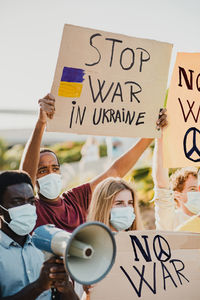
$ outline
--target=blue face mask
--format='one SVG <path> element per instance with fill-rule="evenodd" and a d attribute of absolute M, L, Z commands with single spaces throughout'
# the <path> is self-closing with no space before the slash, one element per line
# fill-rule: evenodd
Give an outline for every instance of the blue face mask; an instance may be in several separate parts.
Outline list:
<path fill-rule="evenodd" d="M 188 192 L 187 195 L 187 199 L 188 199 L 186 203 L 184 203 L 185 207 L 191 212 L 195 214 L 196 214 L 200 213 L 200 192 Z"/>
<path fill-rule="evenodd" d="M 127 207 L 116 207 L 111 209 L 110 218 L 110 224 L 118 231 L 126 230 L 127 229 L 131 226 L 135 219 L 135 217 L 134 208 L 129 206 Z"/>
<path fill-rule="evenodd" d="M 12 231 L 21 236 L 27 235 L 28 234 L 32 231 L 35 226 L 37 217 L 36 211 L 36 207 L 34 205 L 28 204 L 24 204 L 26 205 L 22 205 L 7 209 L 0 205 L 1 208 L 7 211 L 9 211 L 8 212 L 10 216 L 11 220 L 8 224 L 3 218 L 2 220 L 10 227 Z"/>

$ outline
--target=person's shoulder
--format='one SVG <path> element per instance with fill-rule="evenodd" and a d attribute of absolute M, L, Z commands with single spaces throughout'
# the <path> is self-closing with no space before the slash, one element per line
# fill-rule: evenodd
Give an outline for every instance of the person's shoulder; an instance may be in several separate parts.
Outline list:
<path fill-rule="evenodd" d="M 9 248 L 10 245 L 13 241 L 9 236 L 0 229 L 0 247 L 7 248 Z"/>
<path fill-rule="evenodd" d="M 71 189 L 64 192 L 63 192 L 62 196 L 63 194 L 63 196 L 71 193 L 74 194 L 72 193 L 77 193 L 88 190 L 91 191 L 91 188 L 90 183 L 85 183 L 76 187 L 74 187 Z"/>
<path fill-rule="evenodd" d="M 197 215 L 190 217 L 190 218 L 181 224 L 176 228 L 176 231 L 187 231 L 191 232 L 200 233 L 200 216 L 198 215 Z"/>
<path fill-rule="evenodd" d="M 90 183 L 88 183 L 72 188 L 72 189 L 65 192 L 61 195 L 61 199 L 65 202 L 71 202 L 71 201 L 80 203 L 82 201 L 85 199 L 85 200 L 90 199 L 92 192 L 91 186 Z"/>
<path fill-rule="evenodd" d="M 38 196 L 36 196 L 35 199 L 35 205 L 36 207 L 40 205 L 40 202 Z"/>

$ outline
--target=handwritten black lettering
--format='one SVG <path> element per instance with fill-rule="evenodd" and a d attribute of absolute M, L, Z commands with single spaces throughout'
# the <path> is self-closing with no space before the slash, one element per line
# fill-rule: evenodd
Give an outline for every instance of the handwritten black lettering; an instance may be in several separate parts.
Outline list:
<path fill-rule="evenodd" d="M 128 70 L 132 68 L 134 64 L 135 60 L 135 54 L 133 50 L 134 49 L 128 48 L 126 48 L 122 50 L 120 57 L 120 64 L 123 70 Z M 125 54 L 128 50 L 131 54 L 130 65 L 126 67 L 125 67 L 123 63 L 123 60 L 124 52 Z"/>
<path fill-rule="evenodd" d="M 95 97 L 94 92 L 94 90 L 93 89 L 91 76 L 90 75 L 88 76 L 89 80 L 89 84 L 92 96 L 93 102 L 95 103 L 100 96 L 100 99 L 102 103 L 106 100 L 106 99 L 110 93 L 111 90 L 114 84 L 113 82 L 112 82 L 107 91 L 104 97 L 103 98 L 102 91 L 103 89 L 105 84 L 105 80 L 104 79 L 102 84 L 99 79 L 97 79 L 98 83 L 98 87 L 99 89 Z"/>
<path fill-rule="evenodd" d="M 116 97 L 120 98 L 121 103 L 122 102 L 127 101 L 133 102 L 134 98 L 138 103 L 142 102 L 139 99 L 136 95 L 142 92 L 142 87 L 137 83 L 133 81 L 128 81 L 124 82 L 124 86 L 127 86 L 130 90 L 130 98 L 124 100 L 123 94 L 126 90 L 123 91 L 125 88 L 122 88 L 122 83 L 118 82 L 114 83 L 114 82 L 110 83 L 106 83 L 106 80 L 94 79 L 89 75 L 88 78 L 89 86 L 91 93 L 91 98 L 94 103 L 95 103 L 99 100 L 102 104 L 103 103 L 107 100 L 107 101 L 114 102 Z"/>
<path fill-rule="evenodd" d="M 136 95 L 137 94 L 141 92 L 142 91 L 142 87 L 137 83 L 132 81 L 126 81 L 125 84 L 131 84 L 130 89 L 130 102 L 133 102 L 133 97 L 135 98 L 138 103 L 140 103 L 140 101 Z M 134 90 L 134 86 L 140 87 L 139 88 L 139 89 L 135 91 Z"/>
<path fill-rule="evenodd" d="M 172 263 L 175 270 L 178 278 L 180 282 L 181 286 L 182 284 L 181 277 L 182 277 L 188 282 L 190 281 L 184 276 L 186 275 L 183 275 L 180 271 L 184 270 L 185 266 L 183 262 L 181 260 L 177 259 L 173 259 L 169 261 L 171 262 L 169 263 Z M 182 266 L 178 269 L 176 263 L 178 263 Z"/>
<path fill-rule="evenodd" d="M 198 143 L 200 132 L 197 128 L 193 127 L 190 127 L 186 132 L 184 136 L 183 143 L 183 147 L 186 158 L 194 162 L 200 162 L 200 150 L 198 144 Z M 190 144 L 191 142 L 189 141 L 192 141 L 192 147 L 191 144 Z"/>
<path fill-rule="evenodd" d="M 177 287 L 176 283 L 173 278 L 172 276 L 163 262 L 161 261 L 162 270 L 163 276 L 163 287 L 165 291 L 166 289 L 166 279 L 169 278 L 170 278 L 175 287 Z"/>
<path fill-rule="evenodd" d="M 179 82 L 178 86 L 182 87 L 182 75 L 184 79 L 187 87 L 190 90 L 194 89 L 193 88 L 193 75 L 194 71 L 192 70 L 188 70 L 190 73 L 190 78 L 189 80 L 186 72 L 185 69 L 179 66 Z"/>
<path fill-rule="evenodd" d="M 199 81 L 200 73 L 199 73 L 196 79 L 196 86 L 198 91 L 200 91 L 200 86 Z"/>
<path fill-rule="evenodd" d="M 72 109 L 70 119 L 70 124 L 69 128 L 72 128 L 72 123 L 74 112 L 75 106 L 73 106 Z"/>
<path fill-rule="evenodd" d="M 127 124 L 131 125 L 134 119 L 135 115 L 135 111 L 132 112 L 132 116 L 131 117 L 131 112 L 129 111 L 127 111 L 126 120 L 125 118 L 125 123 L 129 123 Z M 138 125 L 137 123 L 136 125 Z"/>
<path fill-rule="evenodd" d="M 187 114 L 188 115 L 186 115 L 183 104 L 180 98 L 178 98 L 178 99 L 181 109 L 183 116 L 185 122 L 187 122 L 187 121 L 189 117 L 189 115 L 193 115 L 192 116 L 194 120 L 196 124 L 197 123 L 200 115 L 200 105 L 196 108 L 198 109 L 196 113 L 196 117 L 193 111 L 194 110 L 193 108 L 196 103 L 195 104 L 195 100 L 194 102 L 193 100 L 191 104 L 189 100 L 186 100 L 186 101 L 188 105 L 189 110 Z"/>
<path fill-rule="evenodd" d="M 117 96 L 121 98 L 121 102 L 123 102 L 122 89 L 120 83 L 118 82 L 116 86 L 115 90 L 113 94 L 113 96 L 111 100 L 111 102 L 114 102 L 115 97 Z M 119 89 L 119 93 L 118 91 Z"/>
<path fill-rule="evenodd" d="M 122 122 L 126 124 L 133 125 L 134 120 L 136 119 L 135 124 L 136 126 L 144 124 L 144 122 L 139 122 L 139 119 L 144 117 L 145 112 L 138 113 L 138 115 L 137 117 L 135 111 L 125 111 L 125 109 L 123 107 L 121 110 L 117 109 L 118 110 L 110 109 L 96 108 L 94 109 L 93 118 L 93 123 L 94 125 L 109 123 L 113 122 L 114 123 L 120 123 Z"/>
<path fill-rule="evenodd" d="M 93 39 L 99 36 L 103 36 L 99 33 L 95 33 L 97 34 L 93 34 L 90 38 L 90 45 L 95 49 L 96 49 L 97 52 L 99 57 L 98 56 L 98 60 L 96 62 L 92 63 L 88 64 L 90 63 L 85 63 L 86 66 L 93 66 L 99 63 L 101 59 L 101 54 L 97 47 L 94 46 L 92 42 Z"/>
<path fill-rule="evenodd" d="M 147 235 L 140 236 L 144 243 L 142 244 L 139 237 L 133 235 L 129 235 L 133 248 L 134 260 L 139 262 L 138 250 L 148 264 L 148 267 L 152 268 L 152 276 L 150 271 L 151 269 L 147 268 L 147 264 L 142 264 L 138 266 L 137 264 L 133 265 L 134 272 L 128 273 L 124 266 L 120 266 L 121 270 L 133 288 L 138 297 L 142 297 L 142 292 L 144 288 L 144 284 L 148 287 L 153 294 L 156 294 L 158 288 L 157 284 L 161 283 L 164 290 L 167 290 L 168 285 L 173 285 L 173 287 L 177 288 L 179 284 L 175 281 L 174 274 L 176 276 L 182 286 L 184 282 L 190 282 L 183 273 L 185 266 L 181 260 L 177 259 L 173 259 L 169 260 L 171 257 L 171 250 L 169 244 L 165 238 L 160 235 L 155 235 L 152 242 L 152 249 L 158 262 L 153 262 L 151 256 L 148 237 Z M 158 276 L 162 278 L 162 281 L 157 281 Z M 171 288 L 171 286 L 168 287 Z"/>
<path fill-rule="evenodd" d="M 145 269 L 145 265 L 142 266 L 142 271 L 140 272 L 136 266 L 133 266 L 137 273 L 140 277 L 140 281 L 139 288 L 137 289 L 134 283 L 128 274 L 122 266 L 120 266 L 121 269 L 126 276 L 136 293 L 138 297 L 141 297 L 142 292 L 142 288 L 143 282 L 145 283 L 152 292 L 154 294 L 156 294 L 156 263 L 153 263 L 153 288 L 144 277 Z"/>
<path fill-rule="evenodd" d="M 144 124 L 144 121 L 141 121 L 139 120 L 144 118 L 146 113 L 144 112 L 140 112 L 138 115 L 135 125 L 136 123 L 136 126 L 142 124 Z"/>
<path fill-rule="evenodd" d="M 111 54 L 110 63 L 110 68 L 112 65 L 113 58 L 114 52 L 114 47 L 116 42 L 121 43 L 122 43 L 122 40 L 118 40 L 113 38 L 106 38 L 106 40 L 114 42 L 112 44 Z"/>
<path fill-rule="evenodd" d="M 136 244 L 137 246 L 144 258 L 147 262 L 152 261 L 149 247 L 147 239 L 149 238 L 147 237 L 149 236 L 145 235 L 140 236 L 143 238 L 145 245 L 145 250 L 137 236 L 133 235 L 128 235 L 130 236 L 134 252 L 135 260 L 135 261 L 139 261 L 139 260 L 136 249 Z"/>
<path fill-rule="evenodd" d="M 73 122 L 74 117 L 75 119 L 75 124 L 79 123 L 77 124 L 82 125 L 83 123 L 83 122 L 85 115 L 86 110 L 86 106 L 85 105 L 82 111 L 81 110 L 81 109 L 78 105 L 77 110 L 76 112 L 75 107 L 74 105 L 72 108 L 70 119 L 70 123 L 69 128 L 72 128 Z"/>
<path fill-rule="evenodd" d="M 79 120 L 80 125 L 82 125 L 85 114 L 86 108 L 86 107 L 85 105 L 82 113 L 81 110 L 79 106 L 78 107 L 78 108 L 76 120 L 76 124 L 77 124 Z"/>
<path fill-rule="evenodd" d="M 140 55 L 140 63 L 139 72 L 143 72 L 142 71 L 143 62 L 146 62 L 150 60 L 150 53 L 146 50 L 142 48 L 138 47 L 138 48 L 135 49 L 137 50 L 141 50 Z M 144 57 L 144 54 L 146 54 L 146 57 Z"/>
<path fill-rule="evenodd" d="M 156 257 L 159 261 L 164 261 L 162 262 L 168 261 L 171 257 L 171 250 L 169 245 L 166 239 L 163 237 L 159 235 L 156 235 L 153 240 L 153 247 L 154 253 Z"/>

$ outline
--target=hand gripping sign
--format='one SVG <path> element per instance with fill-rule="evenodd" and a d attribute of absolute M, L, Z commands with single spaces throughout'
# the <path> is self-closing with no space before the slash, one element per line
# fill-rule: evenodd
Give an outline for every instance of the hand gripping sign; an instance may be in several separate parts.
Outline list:
<path fill-rule="evenodd" d="M 51 92 L 55 96 L 56 102 L 56 111 L 53 119 L 48 120 L 47 131 L 54 131 L 83 134 L 136 137 L 155 137 L 160 135 L 156 128 L 156 122 L 160 109 L 163 105 L 165 95 L 172 45 L 170 44 L 147 39 L 143 39 L 86 28 L 70 25 L 65 25 L 54 79 Z"/>

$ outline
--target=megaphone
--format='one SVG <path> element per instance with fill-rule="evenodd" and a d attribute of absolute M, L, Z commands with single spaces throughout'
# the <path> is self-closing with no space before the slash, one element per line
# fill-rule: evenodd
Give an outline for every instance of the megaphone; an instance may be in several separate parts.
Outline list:
<path fill-rule="evenodd" d="M 78 227 L 71 233 L 70 233 L 58 228 L 51 224 L 41 226 L 37 228 L 33 233 L 32 239 L 35 246 L 41 250 L 63 257 L 65 267 L 71 278 L 80 283 L 80 284 L 89 285 L 93 284 L 103 279 L 110 270 L 115 261 L 116 253 L 116 245 L 114 237 L 109 228 L 104 224 L 100 222 L 86 222 Z"/>

